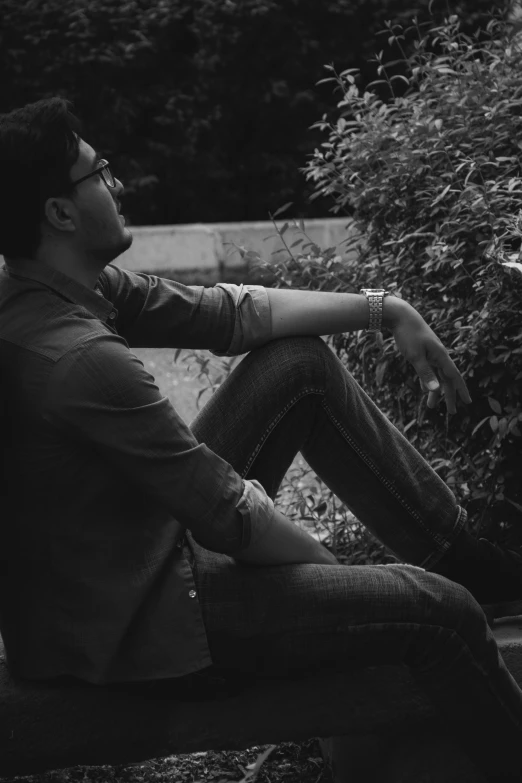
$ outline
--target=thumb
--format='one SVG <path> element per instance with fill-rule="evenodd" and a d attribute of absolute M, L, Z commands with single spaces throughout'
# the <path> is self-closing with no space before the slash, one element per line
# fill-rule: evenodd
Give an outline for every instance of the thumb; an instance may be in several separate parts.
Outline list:
<path fill-rule="evenodd" d="M 424 363 L 420 364 L 417 364 L 415 368 L 420 379 L 422 386 L 426 388 L 430 391 L 437 391 L 440 386 L 439 382 L 435 374 L 429 365 Z"/>

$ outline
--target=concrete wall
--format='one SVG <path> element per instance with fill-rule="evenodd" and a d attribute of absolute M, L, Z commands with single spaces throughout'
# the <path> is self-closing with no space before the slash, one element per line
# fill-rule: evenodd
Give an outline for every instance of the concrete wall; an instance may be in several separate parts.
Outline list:
<path fill-rule="evenodd" d="M 284 247 L 278 237 L 263 241 L 275 233 L 274 225 L 269 221 L 246 223 L 225 223 L 130 227 L 134 240 L 132 246 L 114 262 L 121 267 L 134 271 L 152 272 L 156 269 L 178 271 L 195 269 L 219 272 L 244 265 L 240 255 L 231 243 L 260 253 L 263 259 L 270 261 L 272 252 L 280 253 Z M 345 258 L 353 254 L 340 244 L 355 233 L 350 218 L 327 218 L 305 220 L 305 231 L 309 239 L 291 225 L 285 235 L 288 246 L 301 237 L 305 243 L 311 240 L 323 249 L 334 246 L 339 248 L 339 254 Z M 280 229 L 286 221 L 277 219 L 277 224 Z"/>

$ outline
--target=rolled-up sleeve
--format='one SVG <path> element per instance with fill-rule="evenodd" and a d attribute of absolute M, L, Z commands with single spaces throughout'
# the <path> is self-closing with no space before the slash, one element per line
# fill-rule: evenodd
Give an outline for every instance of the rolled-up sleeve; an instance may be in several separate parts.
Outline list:
<path fill-rule="evenodd" d="M 259 482 L 243 480 L 229 463 L 198 441 L 167 398 L 162 396 L 151 375 L 118 335 L 103 332 L 82 340 L 57 361 L 50 376 L 44 403 L 44 417 L 49 424 L 65 432 L 68 438 L 76 438 L 120 472 L 158 504 L 164 507 L 183 528 L 188 528 L 202 545 L 214 551 L 232 555 L 237 554 L 258 538 L 272 520 L 274 511 L 272 502 Z"/>
<path fill-rule="evenodd" d="M 219 356 L 240 355 L 272 339 L 270 304 L 265 286 L 254 285 L 219 283 L 212 287 L 189 286 L 157 276 L 131 272 L 110 264 L 102 271 L 96 288 L 118 310 L 114 327 L 131 347 L 145 347 L 198 348 L 207 349 Z"/>
<path fill-rule="evenodd" d="M 274 505 L 272 500 L 258 481 L 253 479 L 249 480 L 244 479 L 244 489 L 237 505 L 237 509 L 243 517 L 244 525 L 243 549 L 252 544 L 254 544 L 264 535 L 271 526 L 274 520 Z"/>
<path fill-rule="evenodd" d="M 226 351 L 213 350 L 212 353 L 219 356 L 223 355 L 230 356 L 242 354 L 268 342 L 272 336 L 270 306 L 267 292 L 264 286 L 254 285 L 217 283 L 216 287 L 224 289 L 233 302 L 235 311 L 234 324 L 234 329 L 231 342 Z"/>

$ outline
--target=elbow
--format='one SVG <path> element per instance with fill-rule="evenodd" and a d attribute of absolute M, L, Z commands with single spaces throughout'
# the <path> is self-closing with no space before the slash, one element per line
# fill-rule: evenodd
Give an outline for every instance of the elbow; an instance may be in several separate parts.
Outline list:
<path fill-rule="evenodd" d="M 234 508 L 234 513 L 225 520 L 219 521 L 214 519 L 213 523 L 202 528 L 192 529 L 191 533 L 195 541 L 204 548 L 217 553 L 234 557 L 240 554 L 243 550 L 249 546 L 250 540 L 250 528 L 240 511 Z"/>

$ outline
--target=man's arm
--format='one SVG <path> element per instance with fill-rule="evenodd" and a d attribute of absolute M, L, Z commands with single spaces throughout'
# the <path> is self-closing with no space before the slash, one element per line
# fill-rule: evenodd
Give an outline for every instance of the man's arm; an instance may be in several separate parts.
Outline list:
<path fill-rule="evenodd" d="M 233 556 L 236 560 L 256 565 L 277 565 L 297 563 L 309 563 L 325 565 L 337 565 L 338 561 L 334 555 L 308 533 L 300 528 L 275 508 L 274 514 L 270 525 L 257 540 L 245 549 Z"/>
<path fill-rule="evenodd" d="M 398 349 L 413 366 L 418 374 L 423 390 L 429 392 L 428 407 L 435 408 L 443 391 L 449 413 L 456 413 L 456 393 L 466 403 L 471 403 L 471 398 L 463 378 L 444 346 L 416 309 L 398 297 L 388 296 L 383 299 L 383 311 L 382 326 L 392 332 Z M 370 314 L 368 301 L 365 295 L 328 292 L 316 292 L 292 290 L 267 289 L 271 313 L 272 339 L 291 336 L 304 335 L 316 336 L 362 330 L 368 327 Z"/>
<path fill-rule="evenodd" d="M 85 443 L 86 448 L 94 449 L 107 467 L 125 475 L 154 502 L 166 508 L 172 515 L 172 539 L 177 528 L 188 528 L 201 545 L 213 551 L 225 553 L 249 563 L 266 564 L 305 562 L 332 562 L 332 557 L 325 548 L 274 509 L 273 503 L 259 482 L 243 480 L 230 464 L 197 440 L 170 403 L 161 393 L 137 357 L 132 354 L 121 337 L 105 332 L 94 335 L 74 347 L 57 362 L 51 374 L 44 405 L 44 417 L 52 425 Z"/>
<path fill-rule="evenodd" d="M 364 295 L 346 293 L 322 292 L 280 289 L 267 289 L 271 312 L 272 332 L 272 339 L 301 335 L 318 336 L 367 329 L 370 315 L 368 300 Z M 392 329 L 403 313 L 409 308 L 413 310 L 404 300 L 388 295 L 384 298 L 383 313 L 383 328 Z"/>
<path fill-rule="evenodd" d="M 98 289 L 117 311 L 117 318 L 114 325 L 118 334 L 124 338 L 130 347 L 184 348 L 207 349 L 218 355 L 240 355 L 271 340 L 271 323 L 267 289 L 263 286 L 219 283 L 212 287 L 190 286 L 152 275 L 125 270 L 110 264 L 102 272 L 98 281 Z"/>

